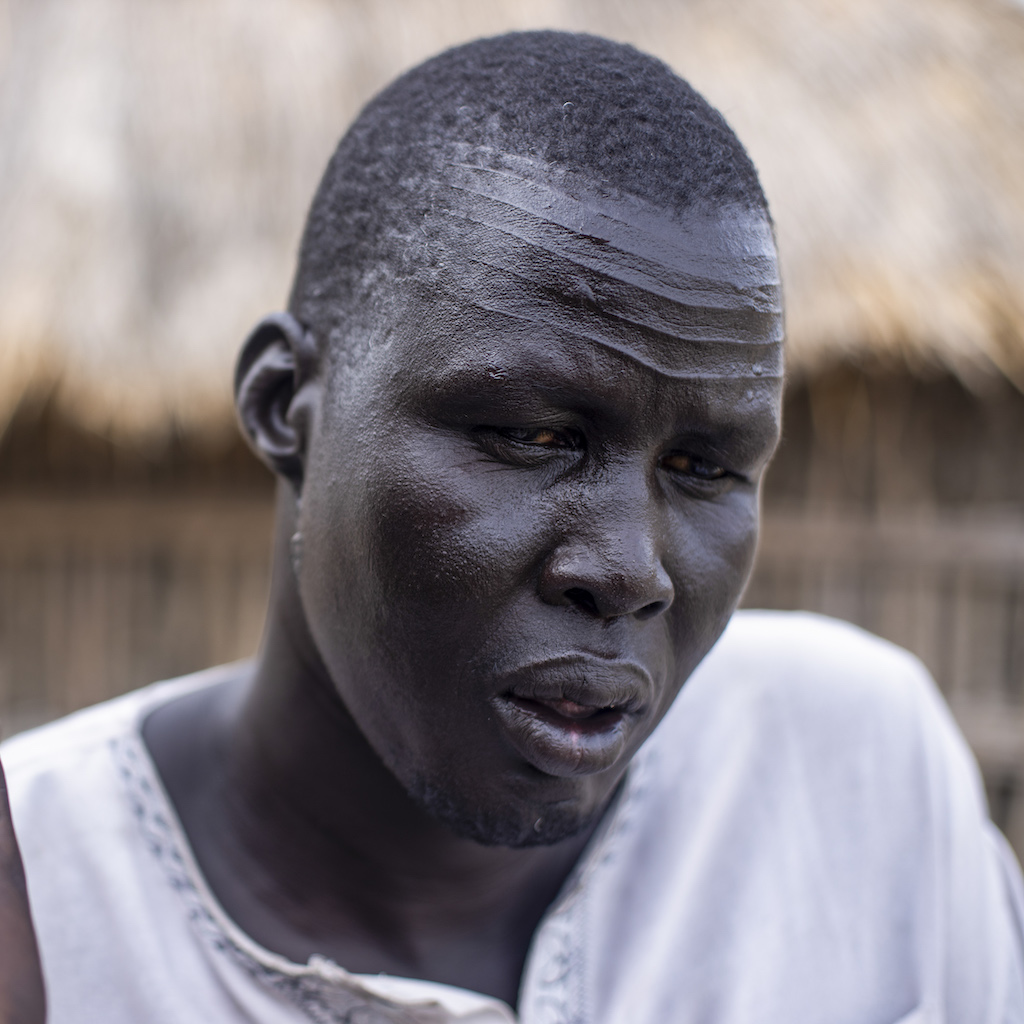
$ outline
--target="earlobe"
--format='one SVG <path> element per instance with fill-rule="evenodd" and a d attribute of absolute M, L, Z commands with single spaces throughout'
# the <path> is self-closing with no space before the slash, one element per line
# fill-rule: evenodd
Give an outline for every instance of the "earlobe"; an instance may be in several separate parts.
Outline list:
<path fill-rule="evenodd" d="M 291 313 L 276 313 L 262 319 L 244 343 L 237 363 L 234 384 L 236 405 L 242 426 L 255 451 L 274 472 L 290 480 L 298 491 L 301 487 L 310 417 L 308 386 L 316 376 L 318 353 L 314 338 Z"/>

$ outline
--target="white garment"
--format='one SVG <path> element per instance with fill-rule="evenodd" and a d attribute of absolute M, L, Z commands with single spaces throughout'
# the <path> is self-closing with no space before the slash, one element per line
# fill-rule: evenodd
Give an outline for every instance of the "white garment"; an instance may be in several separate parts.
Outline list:
<path fill-rule="evenodd" d="M 927 674 L 910 655 L 847 625 L 804 614 L 740 612 L 631 766 L 621 798 L 533 939 L 518 1005 L 521 1024 L 1019 1024 L 1024 1021 L 1020 878 L 1013 856 L 987 820 L 976 768 Z M 15 822 L 21 838 L 51 1004 L 50 1024 L 300 1024 L 306 1022 L 460 1021 L 475 1024 L 515 1021 L 512 1011 L 495 1000 L 442 985 L 350 975 L 320 957 L 299 966 L 261 949 L 224 917 L 199 875 L 139 735 L 140 722 L 153 707 L 222 677 L 214 670 L 143 690 L 16 738 L 3 746 Z M 407 1008 L 424 998 L 435 1002 L 431 1011 Z"/>

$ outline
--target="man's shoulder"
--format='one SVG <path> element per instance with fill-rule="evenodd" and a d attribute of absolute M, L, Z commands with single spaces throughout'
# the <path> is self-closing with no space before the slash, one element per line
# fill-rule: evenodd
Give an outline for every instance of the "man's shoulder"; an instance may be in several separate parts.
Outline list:
<path fill-rule="evenodd" d="M 884 706 L 893 712 L 933 698 L 936 689 L 926 668 L 911 652 L 849 623 L 813 613 L 751 610 L 738 612 L 690 682 L 698 686 L 741 690 L 750 696 L 785 700 L 794 707 L 824 712 L 831 708 L 846 714 L 857 709 L 876 710 Z"/>
<path fill-rule="evenodd" d="M 744 612 L 738 615 L 687 684 L 647 745 L 639 763 L 638 790 L 645 792 L 652 833 L 667 832 L 680 843 L 697 822 L 715 831 L 728 821 L 755 846 L 779 830 L 792 836 L 812 837 L 824 849 L 854 844 L 867 836 L 892 858 L 890 866 L 898 876 L 903 850 L 924 847 L 936 837 L 937 821 L 964 820 L 979 836 L 984 829 L 984 800 L 976 764 L 927 670 L 911 653 L 846 623 L 804 613 Z"/>
<path fill-rule="evenodd" d="M 892 763 L 950 758 L 961 759 L 965 752 L 961 737 L 928 671 L 912 653 L 850 624 L 808 612 L 743 611 L 736 614 L 721 638 L 690 679 L 665 722 L 660 747 L 680 747 L 720 734 L 727 749 L 735 749 L 741 735 L 754 745 L 767 744 L 775 753 L 830 764 L 838 770 L 856 764 L 866 750 Z"/>
<path fill-rule="evenodd" d="M 232 670 L 233 666 L 221 666 L 178 678 L 155 683 L 73 713 L 49 723 L 11 737 L 0 746 L 0 753 L 13 800 L 31 780 L 47 776 L 58 776 L 73 780 L 80 765 L 109 747 L 110 743 L 136 733 L 140 722 L 150 710 L 177 697 L 214 684 Z"/>

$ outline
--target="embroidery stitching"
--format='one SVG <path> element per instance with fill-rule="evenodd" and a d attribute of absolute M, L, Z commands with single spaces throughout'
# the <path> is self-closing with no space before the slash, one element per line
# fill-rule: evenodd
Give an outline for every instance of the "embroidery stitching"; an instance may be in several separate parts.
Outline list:
<path fill-rule="evenodd" d="M 438 1003 L 407 1007 L 369 993 L 365 996 L 314 971 L 325 971 L 334 966 L 322 958 L 312 957 L 308 973 L 290 975 L 260 962 L 234 942 L 215 919 L 190 875 L 171 823 L 162 811 L 163 797 L 155 790 L 145 758 L 138 749 L 137 740 L 124 738 L 110 740 L 111 752 L 147 849 L 162 867 L 171 886 L 184 903 L 189 922 L 206 945 L 227 958 L 259 983 L 289 1001 L 317 1024 L 448 1024 L 455 1018 Z"/>

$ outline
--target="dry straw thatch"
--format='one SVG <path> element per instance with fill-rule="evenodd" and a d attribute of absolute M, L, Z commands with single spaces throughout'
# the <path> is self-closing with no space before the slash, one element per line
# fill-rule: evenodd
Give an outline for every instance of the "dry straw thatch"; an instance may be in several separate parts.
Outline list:
<path fill-rule="evenodd" d="M 138 438 L 174 428 L 213 430 L 230 422 L 228 384 L 235 347 L 253 320 L 283 302 L 304 208 L 331 147 L 360 104 L 395 73 L 448 44 L 508 29 L 547 26 L 589 30 L 634 43 L 666 59 L 722 109 L 748 145 L 763 175 L 779 228 L 788 292 L 792 366 L 807 371 L 837 358 L 896 357 L 912 367 L 942 364 L 967 377 L 996 369 L 1024 385 L 1024 9 L 1003 0 L 469 0 L 0 0 L 0 425 L 27 394 L 48 394 L 85 427 Z"/>

